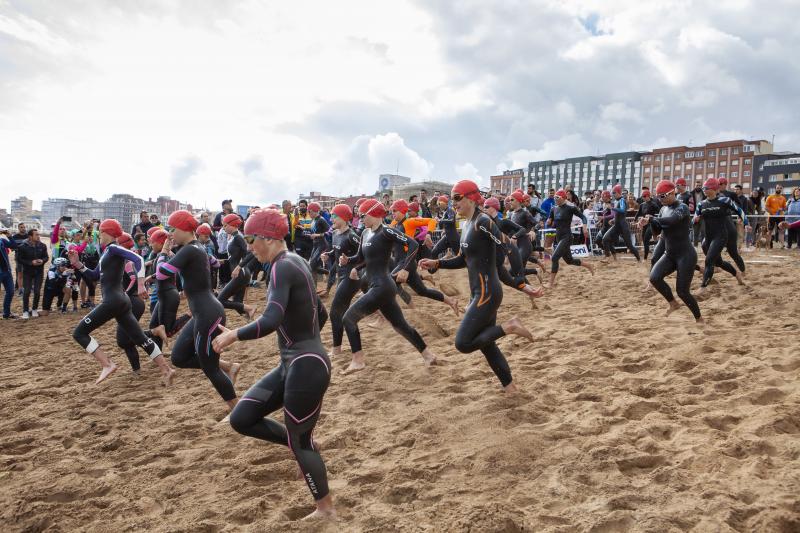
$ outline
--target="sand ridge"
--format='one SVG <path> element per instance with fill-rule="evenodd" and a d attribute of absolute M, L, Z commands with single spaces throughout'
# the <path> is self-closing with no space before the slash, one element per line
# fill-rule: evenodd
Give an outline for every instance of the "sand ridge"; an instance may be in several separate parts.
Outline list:
<path fill-rule="evenodd" d="M 418 354 L 391 330 L 362 328 L 369 370 L 349 376 L 333 375 L 315 437 L 321 444 L 344 531 L 800 531 L 800 400 L 797 320 L 800 304 L 790 287 L 800 270 L 796 256 L 772 251 L 760 258 L 771 262 L 750 264 L 745 289 L 722 272 L 700 305 L 709 324 L 697 327 L 685 308 L 664 319 L 666 304 L 657 292 L 645 290 L 646 268 L 626 259 L 603 267 L 593 278 L 584 270 L 562 266 L 557 291 L 539 300 L 539 310 L 531 311 L 526 297 L 506 289 L 499 320 L 518 314 L 536 335 L 534 344 L 510 336 L 499 341 L 522 393 L 507 397 L 480 354 L 463 355 L 454 350 L 452 337 L 458 324 L 447 305 L 414 297 L 414 308 L 403 310 L 442 361 L 441 366 L 426 371 Z M 5 531 L 320 531 L 295 520 L 311 511 L 311 499 L 286 448 L 243 437 L 217 422 L 226 415 L 221 401 L 201 372 L 180 370 L 173 390 L 162 388 L 155 366 L 144 362 L 141 378 L 131 375 L 123 353 L 113 345 L 114 327 L 104 326 L 97 336 L 122 368 L 105 384 L 95 387 L 96 366 L 68 335 L 81 314 L 1 323 L 3 363 L 0 373 L 0 515 Z M 271 337 L 234 346 L 228 357 L 243 364 L 236 391 L 242 392 L 278 362 L 277 345 Z M 436 280 L 467 303 L 466 271 L 437 273 Z M 250 293 L 248 300 L 262 306 L 263 288 Z M 333 359 L 336 370 L 348 364 L 348 354 Z M 228 323 L 239 326 L 245 321 L 231 312 Z M 323 341 L 330 347 L 330 326 L 323 331 Z"/>

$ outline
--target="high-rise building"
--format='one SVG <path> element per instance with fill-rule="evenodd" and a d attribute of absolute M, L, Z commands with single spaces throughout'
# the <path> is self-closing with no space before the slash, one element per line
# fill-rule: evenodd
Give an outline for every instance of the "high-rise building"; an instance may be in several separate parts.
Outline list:
<path fill-rule="evenodd" d="M 436 193 L 449 195 L 453 185 L 454 184 L 445 182 L 433 180 L 426 180 L 428 181 L 413 182 L 400 185 L 392 188 L 392 199 L 407 199 L 414 195 L 420 195 L 424 189 L 429 199 Z"/>
<path fill-rule="evenodd" d="M 24 196 L 11 200 L 11 204 L 10 211 L 12 216 L 19 217 L 20 214 L 26 215 L 33 211 L 33 204 L 32 200 Z"/>
<path fill-rule="evenodd" d="M 793 187 L 800 187 L 800 153 L 788 152 L 757 155 L 754 158 L 754 170 L 750 188 L 762 187 L 767 194 L 773 194 L 778 183 L 783 186 L 783 194 L 790 197 Z"/>
<path fill-rule="evenodd" d="M 733 140 L 706 144 L 698 147 L 678 146 L 655 149 L 642 155 L 644 184 L 652 188 L 662 179 L 674 180 L 681 177 L 685 179 L 690 188 L 701 185 L 704 180 L 710 177 L 727 178 L 732 184 L 741 183 L 748 190 L 752 182 L 754 156 L 772 153 L 773 147 L 770 142 L 763 140 Z"/>
<path fill-rule="evenodd" d="M 587 191 L 610 188 L 619 182 L 624 188 L 638 195 L 641 191 L 641 152 L 621 152 L 608 154 L 604 156 L 586 156 L 569 158 L 561 160 L 547 160 L 528 163 L 528 182 L 533 183 L 537 190 L 544 191 L 562 188 L 571 184 L 575 192 L 580 195 Z"/>
<path fill-rule="evenodd" d="M 379 177 L 379 184 L 378 191 L 388 191 L 400 186 L 407 184 L 412 182 L 412 178 L 402 176 L 393 174 L 381 174 Z"/>

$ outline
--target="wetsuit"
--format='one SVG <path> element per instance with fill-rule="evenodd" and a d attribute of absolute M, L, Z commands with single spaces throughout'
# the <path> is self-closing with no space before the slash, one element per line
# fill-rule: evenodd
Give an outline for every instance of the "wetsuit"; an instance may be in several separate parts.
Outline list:
<path fill-rule="evenodd" d="M 745 272 L 745 263 L 738 250 L 738 231 L 737 226 L 732 217 L 728 216 L 725 221 L 727 232 L 727 239 L 725 248 L 733 261 L 741 272 Z M 740 207 L 738 197 L 734 192 L 727 190 L 719 192 Z"/>
<path fill-rule="evenodd" d="M 219 354 L 212 349 L 212 339 L 219 334 L 218 325 L 226 323 L 225 311 L 222 305 L 212 294 L 209 258 L 202 245 L 195 240 L 181 248 L 170 260 L 159 265 L 156 274 L 159 279 L 180 275 L 183 280 L 183 290 L 193 317 L 179 335 L 173 347 L 171 358 L 173 365 L 182 368 L 201 368 L 221 397 L 226 401 L 233 400 L 236 396 L 233 385 L 228 377 L 219 367 Z"/>
<path fill-rule="evenodd" d="M 571 228 L 573 216 L 579 217 L 585 225 L 587 222 L 587 217 L 574 205 L 566 203 L 559 205 L 554 205 L 550 211 L 547 222 L 549 226 L 555 227 L 556 231 L 556 244 L 551 258 L 552 262 L 551 273 L 557 273 L 559 269 L 559 259 L 563 258 L 565 263 L 575 266 L 581 266 L 581 261 L 572 257 L 571 252 L 572 235 Z"/>
<path fill-rule="evenodd" d="M 439 291 L 426 286 L 418 274 L 417 263 L 416 256 L 409 261 L 407 266 L 408 276 L 406 283 L 414 292 L 420 296 L 444 303 L 444 295 Z M 395 242 L 394 249 L 394 265 L 402 263 L 406 263 L 405 259 L 409 252 L 407 244 L 400 242 Z M 406 230 L 406 224 L 410 223 L 409 219 L 405 219 L 392 227 L 399 232 L 403 232 L 407 236 L 409 240 L 414 240 L 413 235 L 409 235 L 410 232 Z M 415 252 L 420 252 L 423 245 L 418 245 Z"/>
<path fill-rule="evenodd" d="M 376 230 L 366 229 L 362 233 L 360 246 L 355 256 L 348 257 L 350 268 L 365 265 L 369 290 L 348 309 L 343 318 L 344 325 L 352 352 L 360 352 L 362 348 L 358 322 L 363 318 L 379 310 L 398 333 L 411 343 L 421 354 L 426 348 L 426 344 L 416 330 L 407 323 L 395 298 L 397 288 L 392 276 L 401 270 L 408 269 L 410 275 L 418 247 L 417 242 L 388 226 L 381 224 Z M 390 275 L 389 264 L 393 248 L 398 243 L 409 247 L 403 261 L 399 263 Z"/>
<path fill-rule="evenodd" d="M 228 282 L 219 293 L 217 298 L 221 303 L 224 308 L 236 310 L 239 315 L 244 315 L 244 304 L 243 304 L 245 293 L 251 279 L 252 272 L 249 268 L 250 265 L 244 263 L 245 258 L 254 256 L 247 254 L 247 246 L 240 232 L 237 232 L 229 236 L 228 247 L 228 264 L 232 274 L 237 266 L 240 267 L 239 275 Z"/>
<path fill-rule="evenodd" d="M 339 266 L 339 258 L 342 254 L 348 257 L 357 254 L 360 241 L 360 236 L 350 227 L 344 232 L 334 231 L 332 243 L 333 251 L 332 255 L 334 268 L 329 274 L 330 278 L 338 282 L 331 306 L 330 313 L 333 341 L 333 346 L 337 347 L 341 346 L 344 332 L 343 318 L 353 298 L 361 287 L 362 279 L 351 280 L 349 274 L 353 265 Z"/>
<path fill-rule="evenodd" d="M 455 258 L 439 260 L 439 269 L 457 269 L 467 267 L 472 299 L 467 307 L 455 337 L 455 348 L 464 354 L 480 350 L 504 387 L 512 382 L 511 372 L 507 361 L 495 342 L 506 334 L 501 327 L 496 325 L 497 310 L 503 301 L 503 292 L 497 272 L 495 259 L 496 255 L 495 247 L 502 244 L 500 231 L 488 216 L 476 210 L 472 218 L 463 224 L 461 238 L 461 252 Z"/>
<path fill-rule="evenodd" d="M 747 223 L 746 217 L 739 206 L 735 202 L 724 196 L 717 196 L 713 200 L 705 199 L 697 206 L 696 215 L 703 220 L 705 229 L 705 238 L 702 244 L 702 248 L 706 256 L 702 286 L 706 287 L 713 277 L 715 267 L 719 267 L 736 277 L 737 270 L 731 264 L 721 258 L 721 254 L 727 243 L 728 236 L 726 219 L 730 219 L 731 212 L 737 214 Z"/>
<path fill-rule="evenodd" d="M 134 317 L 138 322 L 145 310 L 145 304 L 138 294 L 137 279 L 137 274 L 131 262 L 126 262 L 125 269 L 122 279 L 122 285 L 125 292 L 131 303 L 131 311 Z M 132 369 L 137 372 L 140 368 L 140 361 L 136 345 L 134 341 L 118 323 L 116 333 L 116 341 L 118 346 L 123 349 L 128 359 Z"/>
<path fill-rule="evenodd" d="M 519 250 L 523 268 L 525 267 L 529 259 L 530 260 L 533 249 L 533 245 L 528 234 L 536 226 L 536 221 L 534 217 L 528 209 L 524 207 L 520 207 L 511 214 L 511 220 L 518 225 L 524 228 L 525 232 L 516 238 L 516 245 Z M 536 274 L 536 269 L 526 269 L 525 273 Z"/>
<path fill-rule="evenodd" d="M 614 224 L 609 230 L 605 232 L 602 241 L 604 251 L 606 256 L 612 254 L 616 255 L 615 248 L 619 237 L 622 236 L 623 241 L 627 248 L 638 261 L 640 261 L 640 256 L 638 251 L 632 242 L 630 228 L 626 218 L 627 206 L 626 202 L 624 198 L 614 199 L 612 205 L 612 211 L 614 215 Z"/>
<path fill-rule="evenodd" d="M 162 264 L 168 261 L 168 256 L 164 253 L 159 253 L 155 261 L 156 279 L 157 302 L 151 314 L 151 319 L 149 324 L 150 331 L 160 325 L 164 326 L 167 337 L 171 337 L 178 333 L 188 322 L 191 317 L 187 314 L 177 316 L 180 300 L 179 293 L 176 283 L 176 277 L 170 276 L 158 275 L 158 267 Z M 161 346 L 162 340 L 159 336 L 153 339 Z M 216 256 L 212 260 L 217 261 Z"/>
<path fill-rule="evenodd" d="M 53 299 L 57 299 L 56 307 L 65 312 L 67 303 L 64 299 L 64 290 L 71 275 L 70 271 L 59 272 L 58 267 L 54 265 L 48 270 L 45 282 L 44 292 L 43 296 L 42 309 L 49 312 L 51 310 Z"/>
<path fill-rule="evenodd" d="M 311 436 L 319 417 L 323 397 L 329 384 L 331 367 L 327 352 L 320 339 L 320 330 L 326 319 L 325 310 L 314 289 L 314 281 L 309 265 L 302 257 L 290 252 L 281 252 L 271 265 L 268 299 L 263 315 L 253 322 L 239 329 L 237 335 L 240 340 L 258 339 L 276 331 L 281 360 L 279 365 L 263 377 L 245 393 L 230 415 L 231 426 L 239 433 L 266 441 L 288 446 L 295 456 L 308 486 L 315 500 L 323 499 L 329 493 L 325 465 Z M 284 410 L 284 425 L 267 416 L 282 406 Z"/>
<path fill-rule="evenodd" d="M 445 253 L 449 249 L 454 254 L 458 254 L 459 244 L 459 234 L 456 225 L 456 214 L 453 208 L 447 207 L 440 215 L 438 219 L 438 226 L 443 232 L 440 238 L 432 249 L 430 254 L 432 258 L 437 258 Z"/>
<path fill-rule="evenodd" d="M 310 266 L 313 273 L 324 273 L 324 269 L 322 264 L 321 257 L 322 253 L 328 249 L 328 244 L 324 234 L 330 229 L 330 224 L 319 214 L 311 223 L 311 228 L 308 232 L 309 239 L 312 234 L 322 234 L 322 236 L 313 239 L 313 244 L 309 261 Z"/>
<path fill-rule="evenodd" d="M 154 341 L 146 336 L 132 312 L 131 301 L 123 289 L 122 283 L 126 260 L 130 261 L 137 275 L 137 284 L 144 276 L 144 261 L 139 255 L 115 244 L 110 244 L 103 251 L 96 268 L 91 270 L 84 265 L 81 269 L 83 279 L 100 282 L 102 302 L 83 318 L 73 332 L 73 337 L 88 353 L 93 354 L 100 346 L 90 333 L 112 319 L 116 319 L 118 325 L 133 343 L 146 351 L 152 360 L 162 353 Z"/>
<path fill-rule="evenodd" d="M 521 256 L 519 249 L 512 242 L 508 241 L 496 247 L 495 253 L 497 260 L 497 265 L 498 275 L 502 283 L 511 287 L 518 289 L 526 284 L 525 273 Z M 501 218 L 497 217 L 492 219 L 493 222 L 502 233 L 510 238 L 518 240 L 527 236 L 527 232 L 525 228 L 517 224 L 508 218 Z M 506 269 L 504 263 L 507 257 L 509 261 L 509 269 Z"/>
<path fill-rule="evenodd" d="M 660 206 L 657 200 L 653 198 L 650 198 L 640 204 L 636 216 L 637 219 L 649 215 L 655 217 L 659 212 Z M 651 225 L 648 224 L 644 229 L 642 233 L 642 237 L 644 252 L 643 254 L 645 261 L 648 257 L 650 244 L 653 234 Z"/>
<path fill-rule="evenodd" d="M 690 234 L 692 219 L 689 207 L 684 203 L 677 201 L 669 206 L 663 206 L 656 217 L 651 219 L 650 224 L 654 232 L 662 234 L 653 254 L 654 265 L 650 273 L 650 282 L 668 302 L 674 301 L 673 293 L 663 278 L 676 271 L 676 291 L 678 296 L 691 311 L 695 318 L 700 318 L 700 311 L 697 301 L 690 292 L 690 288 L 697 260 L 697 254 L 692 244 Z M 659 257 L 655 258 L 658 250 Z"/>

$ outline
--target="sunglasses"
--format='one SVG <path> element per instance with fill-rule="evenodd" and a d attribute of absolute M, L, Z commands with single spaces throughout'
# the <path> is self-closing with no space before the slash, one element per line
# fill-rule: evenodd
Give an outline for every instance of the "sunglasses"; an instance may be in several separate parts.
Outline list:
<path fill-rule="evenodd" d="M 662 200 L 668 197 L 671 193 L 669 192 L 667 193 L 657 195 L 657 198 L 661 200 Z"/>
<path fill-rule="evenodd" d="M 463 195 L 459 193 L 454 193 L 452 196 L 453 201 L 458 202 L 465 198 L 465 195 Z M 472 194 L 480 191 L 475 190 L 468 193 L 466 194 Z"/>
<path fill-rule="evenodd" d="M 274 240 L 267 237 L 260 236 L 256 235 L 245 235 L 244 238 L 247 244 L 252 244 L 254 243 L 256 239 L 267 240 Z"/>

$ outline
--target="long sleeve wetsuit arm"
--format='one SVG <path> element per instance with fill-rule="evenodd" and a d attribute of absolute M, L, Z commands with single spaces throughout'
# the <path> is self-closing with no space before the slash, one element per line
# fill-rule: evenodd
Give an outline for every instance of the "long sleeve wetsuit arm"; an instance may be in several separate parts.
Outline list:
<path fill-rule="evenodd" d="M 272 265 L 270 275 L 270 288 L 266 306 L 262 315 L 254 321 L 238 329 L 236 337 L 240 340 L 252 340 L 263 337 L 275 331 L 282 324 L 288 304 L 294 277 L 298 275 L 298 270 L 293 267 L 285 261 L 278 261 Z"/>

